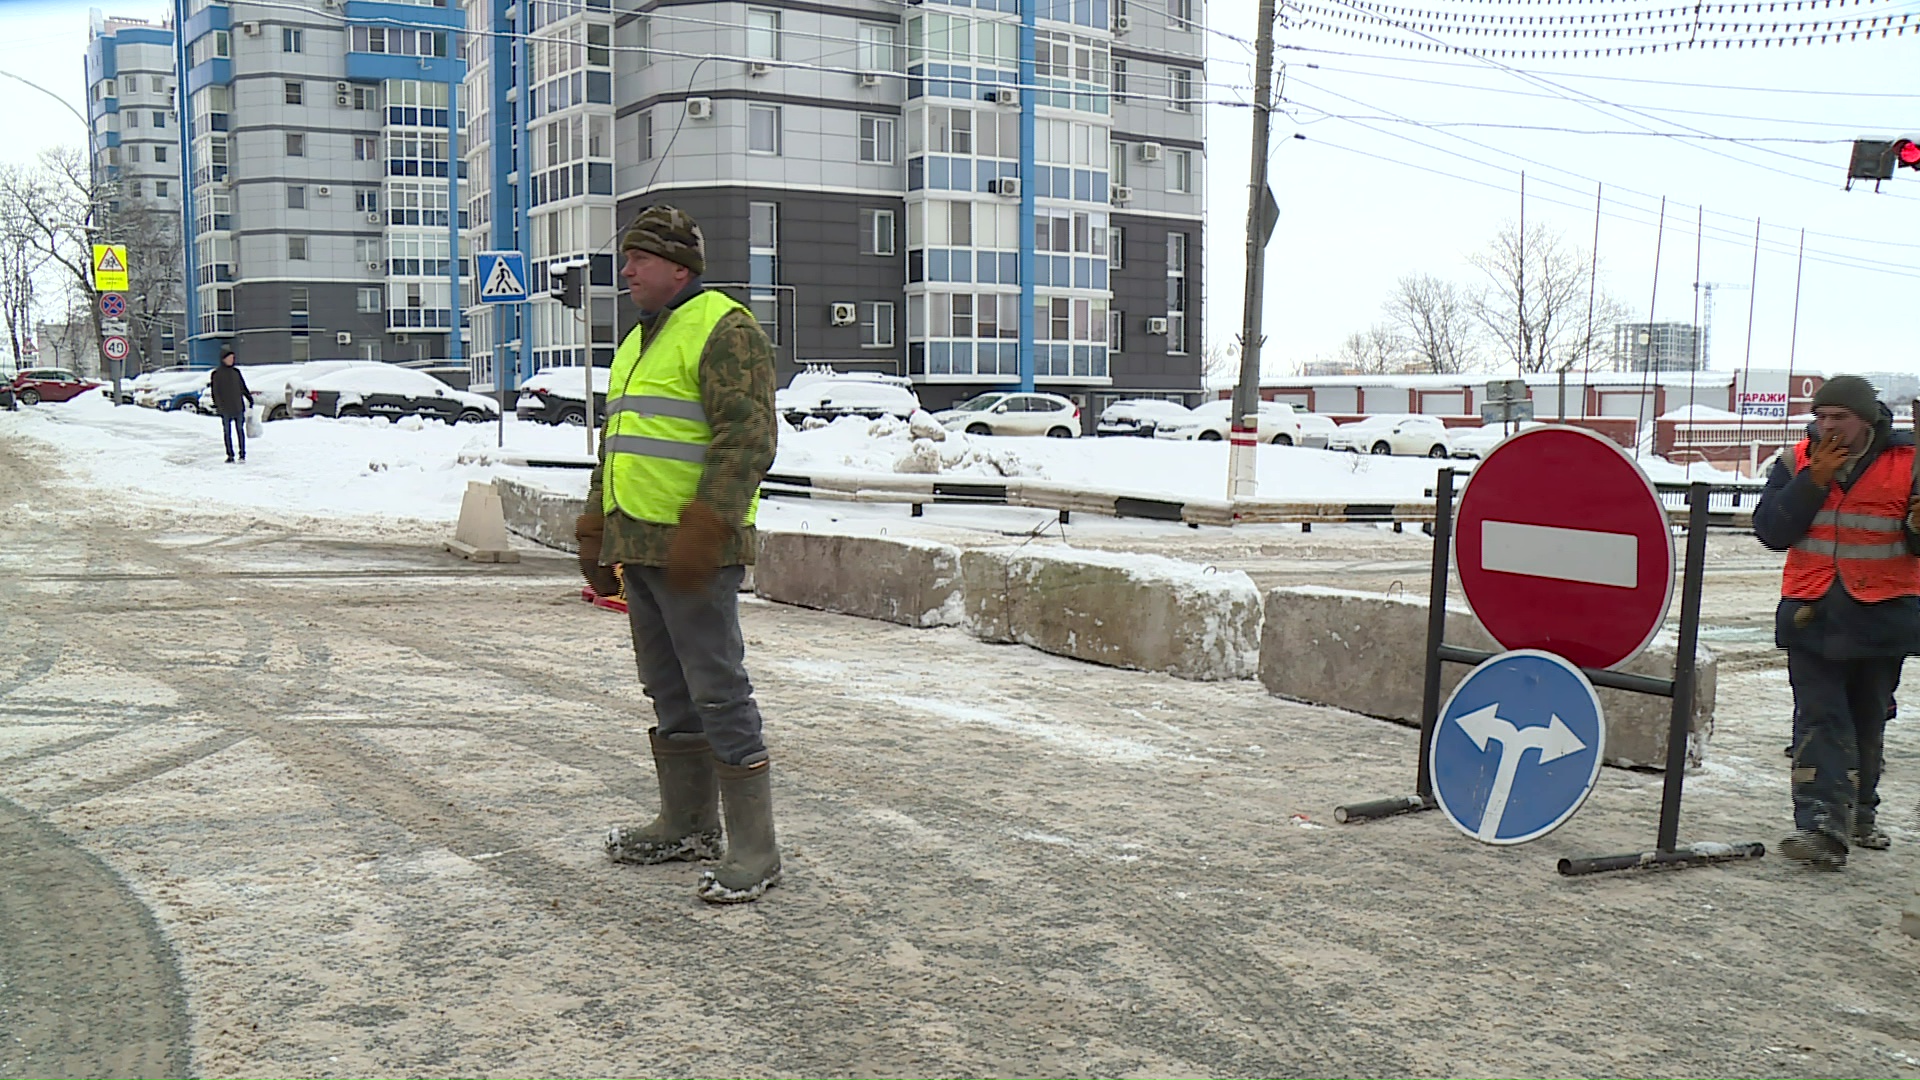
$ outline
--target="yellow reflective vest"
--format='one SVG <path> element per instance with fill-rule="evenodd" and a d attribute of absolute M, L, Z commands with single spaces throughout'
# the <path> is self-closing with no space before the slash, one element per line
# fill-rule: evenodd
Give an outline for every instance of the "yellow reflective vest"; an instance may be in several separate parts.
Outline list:
<path fill-rule="evenodd" d="M 650 340 L 637 325 L 617 349 L 610 375 L 604 441 L 603 512 L 610 514 L 617 510 L 634 519 L 668 525 L 678 524 L 683 507 L 695 498 L 712 432 L 701 404 L 699 367 L 708 339 L 720 320 L 732 311 L 747 309 L 720 291 L 707 290 L 664 314 Z M 757 514 L 758 497 L 756 493 L 741 524 L 751 527 Z"/>

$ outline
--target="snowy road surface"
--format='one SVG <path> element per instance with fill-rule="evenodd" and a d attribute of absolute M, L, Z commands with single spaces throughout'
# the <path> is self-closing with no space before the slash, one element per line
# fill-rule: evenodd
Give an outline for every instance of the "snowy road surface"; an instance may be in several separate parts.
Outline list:
<path fill-rule="evenodd" d="M 1824 877 L 1777 860 L 1660 875 L 1559 879 L 1556 858 L 1640 850 L 1653 842 L 1659 777 L 1608 769 L 1584 810 L 1558 833 L 1516 850 L 1476 846 L 1433 815 L 1334 828 L 1333 805 L 1407 790 L 1415 733 L 1388 723 L 1269 698 L 1255 682 L 1201 684 L 1086 665 L 970 639 L 750 601 L 743 609 L 751 666 L 767 717 L 787 881 L 759 905 L 715 910 L 692 898 L 696 867 L 612 867 L 598 851 L 604 826 L 641 817 L 654 794 L 642 704 L 621 619 L 577 602 L 571 560 L 531 550 L 517 566 L 468 566 L 437 552 L 443 524 L 261 513 L 213 500 L 130 499 L 57 448 L 0 433 L 0 1075 L 903 1075 L 1920 1075 L 1920 1007 L 1912 991 L 1917 945 L 1896 928 L 1917 871 L 1915 736 L 1904 722 L 1889 732 L 1888 820 L 1896 845 Z M 1718 538 L 1710 620 L 1732 648 L 1707 767 L 1690 779 L 1682 840 L 1776 840 L 1786 820 L 1784 675 L 1754 633 L 1770 603 L 1769 572 L 1749 548 Z M 1290 580 L 1381 586 L 1385 573 L 1419 589 L 1421 537 L 1355 529 L 1143 535 L 1142 544 L 1276 563 Z"/>

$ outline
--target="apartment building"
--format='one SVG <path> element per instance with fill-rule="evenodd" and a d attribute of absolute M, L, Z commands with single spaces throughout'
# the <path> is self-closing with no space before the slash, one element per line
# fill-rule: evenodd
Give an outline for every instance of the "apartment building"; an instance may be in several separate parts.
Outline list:
<path fill-rule="evenodd" d="M 228 346 L 246 362 L 281 362 L 336 357 L 407 361 L 463 361 L 466 349 L 462 302 L 465 267 L 462 129 L 464 12 L 445 4 L 347 0 L 175 0 L 176 64 L 184 73 L 180 113 L 188 283 L 186 310 L 194 363 L 210 363 Z"/>
<path fill-rule="evenodd" d="M 1204 46 L 1198 0 L 1132 11 L 1113 0 L 826 0 L 770 0 L 764 3 L 678 3 L 622 12 L 614 18 L 615 179 L 621 221 L 653 202 L 672 202 L 701 220 L 708 244 L 708 281 L 748 302 L 778 349 L 783 378 L 808 362 L 899 372 L 916 380 L 923 403 L 936 408 L 986 390 L 1030 386 L 1075 397 L 1087 419 L 1110 399 L 1141 394 L 1196 397 L 1201 391 Z"/>
<path fill-rule="evenodd" d="M 468 50 L 465 193 L 472 251 L 514 250 L 527 254 L 532 298 L 527 304 L 484 304 L 476 294 L 467 295 L 472 347 L 469 356 L 470 386 L 491 391 L 502 377 L 510 387 L 546 366 L 611 365 L 616 339 L 613 54 L 612 0 L 467 0 L 467 26 L 491 32 L 472 39 Z M 590 265 L 585 306 L 575 311 L 546 295 L 550 267 L 580 262 Z"/>
<path fill-rule="evenodd" d="M 174 364 L 184 329 L 178 217 L 182 197 L 180 148 L 181 136 L 176 105 L 175 39 L 171 26 L 140 19 L 106 17 L 97 9 L 91 12 L 85 68 L 91 174 L 102 203 L 95 216 L 95 241 L 128 244 L 133 265 L 132 367 Z"/>

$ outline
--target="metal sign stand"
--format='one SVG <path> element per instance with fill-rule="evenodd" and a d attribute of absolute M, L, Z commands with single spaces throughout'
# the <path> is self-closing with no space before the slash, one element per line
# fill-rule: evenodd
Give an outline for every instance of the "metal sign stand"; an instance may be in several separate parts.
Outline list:
<path fill-rule="evenodd" d="M 1695 667 L 1703 578 L 1710 484 L 1696 483 L 1689 486 L 1687 547 L 1684 567 L 1678 650 L 1673 678 L 1667 679 L 1585 667 L 1580 669 L 1594 686 L 1669 698 L 1672 703 L 1663 796 L 1655 850 L 1558 861 L 1559 874 L 1571 876 L 1633 868 L 1681 868 L 1765 856 L 1764 843 L 1694 843 L 1683 849 L 1678 846 L 1677 835 L 1696 676 Z M 1444 641 L 1447 589 L 1450 574 L 1454 511 L 1454 471 L 1443 468 L 1436 477 L 1433 557 L 1415 793 L 1336 807 L 1335 821 L 1349 823 L 1435 809 L 1429 759 L 1441 702 L 1441 663 L 1476 665 L 1500 654 L 1450 645 Z"/>

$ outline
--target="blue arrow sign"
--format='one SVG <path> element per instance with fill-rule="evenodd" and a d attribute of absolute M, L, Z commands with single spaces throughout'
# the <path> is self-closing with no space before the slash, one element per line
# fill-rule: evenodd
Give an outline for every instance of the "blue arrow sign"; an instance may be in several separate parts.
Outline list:
<path fill-rule="evenodd" d="M 1593 687 L 1577 667 L 1558 655 L 1539 650 L 1518 650 L 1497 655 L 1478 666 L 1455 688 L 1438 718 L 1429 755 L 1434 793 L 1444 814 L 1459 830 L 1482 842 L 1504 845 L 1523 843 L 1547 834 L 1573 816 L 1596 784 L 1604 751 L 1604 717 Z"/>
<path fill-rule="evenodd" d="M 477 279 L 480 283 L 479 298 L 484 303 L 520 302 L 528 299 L 526 261 L 524 253 L 516 251 L 479 252 L 476 256 Z"/>

